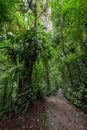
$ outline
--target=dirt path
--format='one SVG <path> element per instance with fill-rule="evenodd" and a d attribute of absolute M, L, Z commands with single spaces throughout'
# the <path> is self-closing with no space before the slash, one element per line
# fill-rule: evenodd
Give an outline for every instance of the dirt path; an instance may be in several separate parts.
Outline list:
<path fill-rule="evenodd" d="M 73 105 L 71 104 L 70 103 L 64 96 L 63 98 L 62 91 L 63 90 L 59 89 L 57 96 L 49 97 L 46 98 L 46 103 L 48 110 L 48 118 L 50 130 L 87 130 L 87 115 Z"/>
<path fill-rule="evenodd" d="M 19 114 L 10 119 L 6 120 L 8 119 L 4 120 L 0 120 L 0 130 L 44 130 L 44 101 L 40 100 L 36 100 L 29 108 L 29 110 L 24 113 L 25 114 L 19 115 Z"/>

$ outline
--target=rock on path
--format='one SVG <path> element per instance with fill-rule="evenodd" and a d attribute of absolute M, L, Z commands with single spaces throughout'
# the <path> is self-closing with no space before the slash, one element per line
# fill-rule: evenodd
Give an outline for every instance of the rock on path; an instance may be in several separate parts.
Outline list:
<path fill-rule="evenodd" d="M 63 98 L 62 91 L 63 90 L 59 89 L 58 92 L 57 96 L 47 97 L 46 99 L 46 103 L 48 110 L 48 119 L 50 130 L 87 130 L 87 115 L 73 105 L 64 97 Z"/>

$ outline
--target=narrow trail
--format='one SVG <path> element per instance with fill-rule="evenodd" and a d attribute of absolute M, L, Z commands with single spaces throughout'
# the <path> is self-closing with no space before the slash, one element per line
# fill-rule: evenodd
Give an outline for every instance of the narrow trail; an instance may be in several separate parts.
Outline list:
<path fill-rule="evenodd" d="M 47 97 L 46 99 L 46 103 L 48 111 L 48 119 L 50 130 L 87 130 L 87 115 L 73 105 L 62 95 L 62 90 L 60 89 L 59 88 L 57 96 Z"/>

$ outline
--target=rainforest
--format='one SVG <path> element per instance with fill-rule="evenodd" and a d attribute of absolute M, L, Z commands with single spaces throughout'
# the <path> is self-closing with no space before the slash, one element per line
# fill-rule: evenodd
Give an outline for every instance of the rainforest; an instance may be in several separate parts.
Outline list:
<path fill-rule="evenodd" d="M 28 112 L 33 114 L 32 109 L 42 110 L 42 114 L 44 113 L 41 119 L 39 119 L 34 116 L 40 124 L 44 121 L 44 125 L 50 125 L 49 120 L 49 114 L 47 114 L 47 108 L 49 109 L 48 103 L 48 98 L 55 97 L 59 100 L 61 94 L 64 99 L 63 101 L 66 102 L 65 99 L 80 111 L 83 112 L 87 121 L 87 59 L 87 0 L 0 0 L 0 123 L 0 130 L 6 130 L 6 126 L 4 125 L 9 124 L 7 120 L 13 119 L 20 115 L 26 114 L 28 117 Z M 13 129 L 11 125 L 7 130 L 22 130 L 22 129 L 27 130 L 57 130 L 54 128 L 43 128 L 41 125 L 38 129 L 33 128 L 33 125 L 29 125 L 29 127 L 24 127 L 20 128 L 17 126 L 18 129 L 15 128 Z M 80 130 L 80 128 L 69 128 L 68 130 Z M 61 127 L 57 128 L 59 130 L 66 130 Z M 82 130 L 86 130 L 87 123 L 86 121 L 86 126 Z M 31 115 L 30 113 L 29 122 Z M 57 98 L 59 94 L 59 99 Z M 2 127 L 3 122 L 4 126 Z M 39 111 L 40 117 L 41 115 Z"/>

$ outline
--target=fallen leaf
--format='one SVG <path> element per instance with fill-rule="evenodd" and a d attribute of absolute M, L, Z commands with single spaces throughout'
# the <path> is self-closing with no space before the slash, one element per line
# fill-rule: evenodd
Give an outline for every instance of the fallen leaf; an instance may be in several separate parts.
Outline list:
<path fill-rule="evenodd" d="M 76 116 L 79 116 L 79 114 L 76 114 Z"/>
<path fill-rule="evenodd" d="M 33 128 L 33 126 L 32 124 L 29 128 L 31 128 L 29 129 Z"/>
<path fill-rule="evenodd" d="M 39 120 L 38 118 L 37 122 L 41 121 Z"/>
<path fill-rule="evenodd" d="M 27 127 L 23 126 L 22 129 L 25 129 Z"/>

